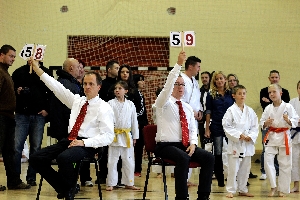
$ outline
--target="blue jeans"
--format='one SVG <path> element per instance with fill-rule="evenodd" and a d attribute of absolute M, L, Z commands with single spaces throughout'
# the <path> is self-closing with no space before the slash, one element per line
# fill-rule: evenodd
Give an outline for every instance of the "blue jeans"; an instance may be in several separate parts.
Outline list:
<path fill-rule="evenodd" d="M 25 115 L 16 113 L 15 118 L 16 122 L 15 135 L 15 151 L 16 153 L 14 159 L 15 165 L 15 169 L 17 173 L 21 174 L 21 162 L 22 152 L 24 148 L 24 144 L 28 135 L 29 135 L 29 140 L 30 148 L 29 155 L 31 155 L 41 149 L 41 145 L 43 137 L 45 121 L 45 117 L 41 115 Z M 26 181 L 27 180 L 36 180 L 36 172 L 29 164 L 27 171 Z"/>
<path fill-rule="evenodd" d="M 3 160 L 4 160 L 5 169 L 7 180 L 7 186 L 15 186 L 21 183 L 19 176 L 14 169 L 14 157 L 15 153 L 14 148 L 15 125 L 15 119 L 13 119 L 3 115 L 0 115 L 0 147 L 2 151 Z"/>
<path fill-rule="evenodd" d="M 261 168 L 260 170 L 262 174 L 265 174 L 264 163 L 264 157 L 265 147 L 263 141 L 266 134 L 268 130 L 269 129 L 262 130 L 264 129 L 261 129 L 262 135 L 262 142 L 263 148 L 261 156 Z M 277 154 L 274 159 L 274 165 L 276 170 L 276 174 L 280 173 L 279 172 L 279 166 L 277 158 Z"/>

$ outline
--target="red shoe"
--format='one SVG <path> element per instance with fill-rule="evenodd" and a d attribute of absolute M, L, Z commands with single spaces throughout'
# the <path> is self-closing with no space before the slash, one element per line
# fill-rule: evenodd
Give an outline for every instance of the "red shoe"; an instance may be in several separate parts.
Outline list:
<path fill-rule="evenodd" d="M 139 172 L 135 172 L 134 175 L 135 176 L 141 177 L 141 173 Z"/>

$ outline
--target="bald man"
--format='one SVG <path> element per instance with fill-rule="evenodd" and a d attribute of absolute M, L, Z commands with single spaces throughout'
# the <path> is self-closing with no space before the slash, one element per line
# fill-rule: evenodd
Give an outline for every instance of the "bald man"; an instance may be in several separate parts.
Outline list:
<path fill-rule="evenodd" d="M 53 94 L 50 101 L 50 112 L 49 114 L 50 126 L 48 135 L 52 137 L 57 139 L 58 141 L 64 138 L 68 138 L 68 132 L 69 118 L 71 110 L 55 97 Z M 80 84 L 77 79 L 80 75 L 80 69 L 79 62 L 75 59 L 71 58 L 67 58 L 63 64 L 63 69 L 59 69 L 56 73 L 58 77 L 58 81 L 63 84 L 65 88 L 69 89 L 72 93 L 77 94 L 84 95 L 82 88 Z"/>

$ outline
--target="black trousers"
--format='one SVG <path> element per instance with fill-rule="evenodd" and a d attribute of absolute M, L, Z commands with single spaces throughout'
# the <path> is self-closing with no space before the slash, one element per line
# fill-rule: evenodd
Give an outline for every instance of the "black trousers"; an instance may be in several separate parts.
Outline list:
<path fill-rule="evenodd" d="M 175 176 L 175 185 L 176 199 L 188 199 L 188 191 L 187 182 L 189 167 L 189 161 L 198 162 L 201 166 L 201 168 L 199 176 L 198 195 L 199 200 L 204 197 L 209 197 L 211 190 L 212 177 L 214 165 L 214 156 L 210 153 L 200 148 L 196 148 L 195 151 L 191 157 L 187 154 L 186 150 L 187 148 L 180 142 L 160 142 L 156 144 L 155 155 L 166 159 L 170 159 L 176 162 L 176 165 L 174 170 Z"/>
<path fill-rule="evenodd" d="M 143 152 L 144 142 L 143 129 L 145 125 L 141 124 L 139 124 L 139 139 L 136 140 L 136 143 L 134 147 L 135 159 L 135 168 L 134 172 L 140 172 L 138 173 L 142 172 L 142 164 Z"/>
<path fill-rule="evenodd" d="M 0 115 L 0 147 L 2 154 L 6 173 L 7 181 L 7 186 L 15 186 L 21 183 L 23 181 L 20 179 L 20 175 L 15 169 L 15 162 L 14 164 L 15 149 L 14 141 L 15 135 L 15 128 L 16 122 L 15 124 L 15 119 L 13 119 L 3 115 Z"/>
<path fill-rule="evenodd" d="M 35 153 L 30 156 L 29 163 L 41 176 L 43 176 L 46 181 L 59 193 L 65 192 L 69 190 L 74 187 L 77 179 L 78 169 L 74 165 L 79 162 L 85 157 L 93 157 L 96 152 L 94 148 L 90 148 L 79 146 L 68 148 L 71 141 L 67 139 L 62 139 L 56 144 L 46 147 Z M 57 171 L 52 168 L 51 162 L 54 158 L 57 161 L 59 170 Z"/>
<path fill-rule="evenodd" d="M 205 132 L 204 121 L 202 121 L 198 122 L 198 124 L 199 133 L 201 148 L 204 149 L 205 149 L 205 145 L 203 141 L 204 137 L 205 138 L 204 134 L 205 136 Z M 205 118 L 205 115 L 204 116 Z"/>

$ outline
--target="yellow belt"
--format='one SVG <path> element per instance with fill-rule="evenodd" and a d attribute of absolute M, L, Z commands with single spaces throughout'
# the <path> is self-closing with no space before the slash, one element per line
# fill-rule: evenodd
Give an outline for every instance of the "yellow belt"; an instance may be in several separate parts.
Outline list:
<path fill-rule="evenodd" d="M 131 147 L 130 146 L 130 137 L 129 132 L 132 130 L 129 128 L 127 129 L 114 129 L 115 134 L 116 134 L 114 138 L 114 142 L 118 141 L 117 140 L 117 134 L 120 134 L 125 133 L 126 135 L 127 144 L 127 148 Z"/>

